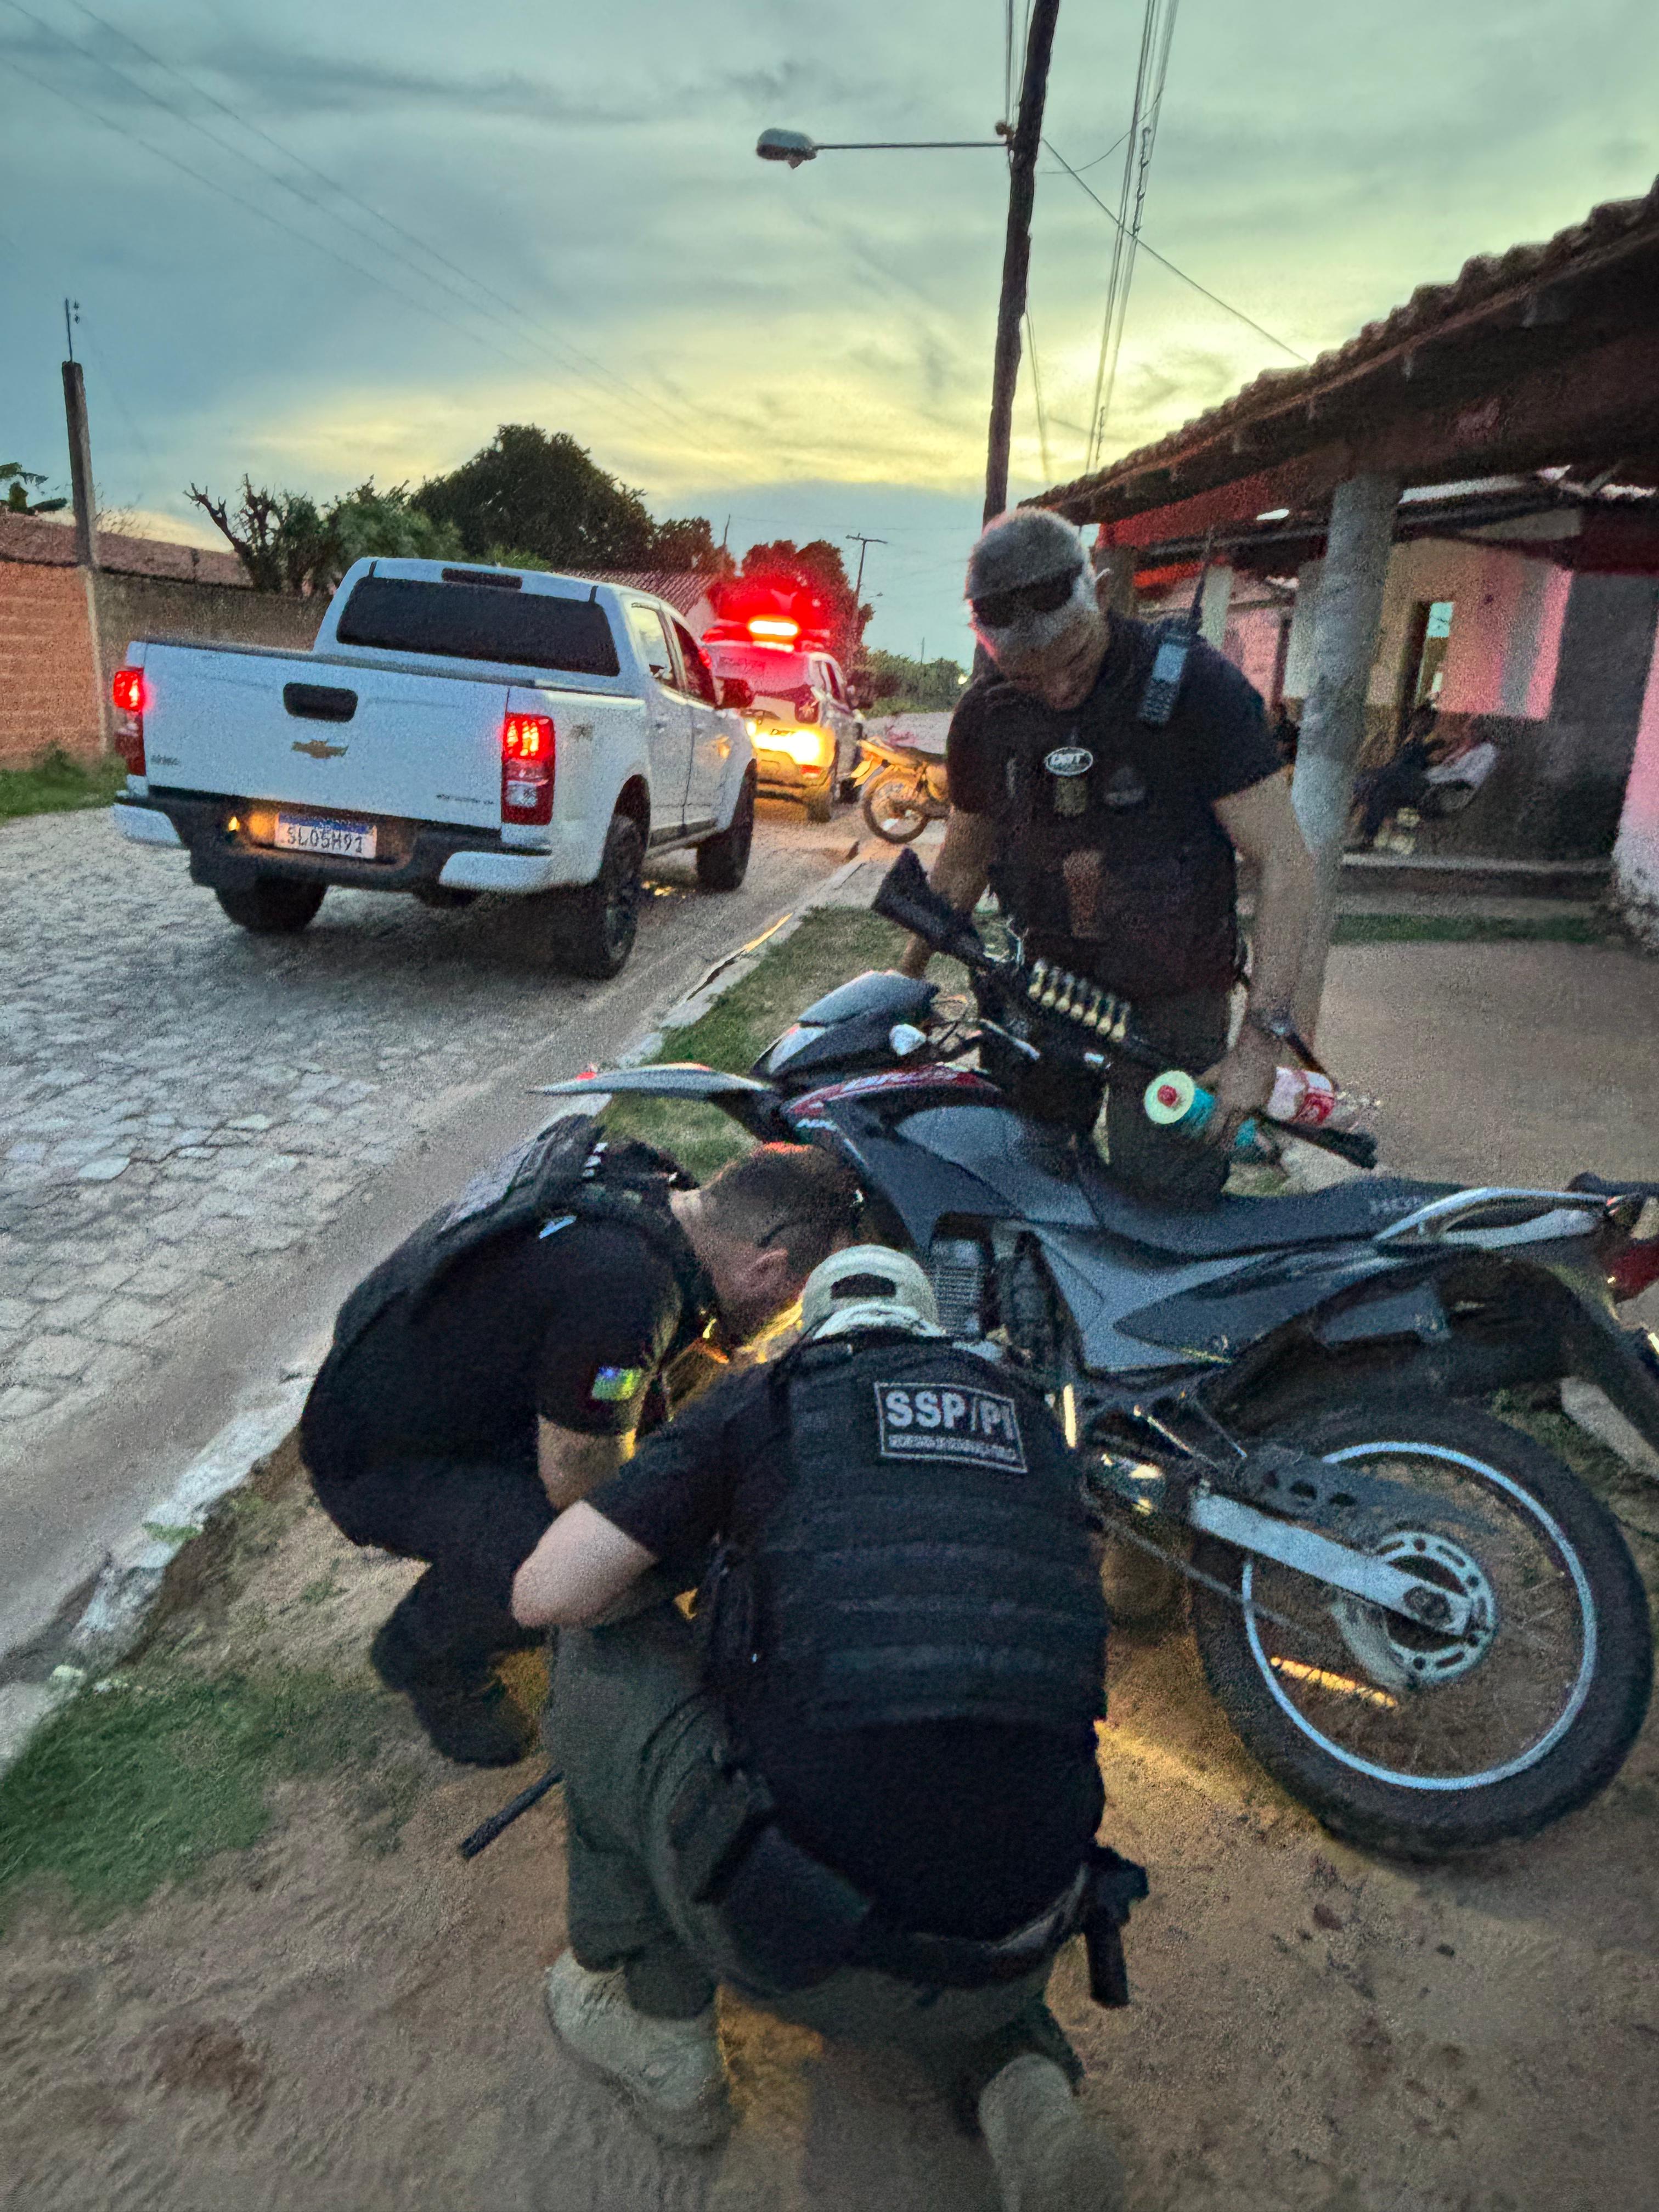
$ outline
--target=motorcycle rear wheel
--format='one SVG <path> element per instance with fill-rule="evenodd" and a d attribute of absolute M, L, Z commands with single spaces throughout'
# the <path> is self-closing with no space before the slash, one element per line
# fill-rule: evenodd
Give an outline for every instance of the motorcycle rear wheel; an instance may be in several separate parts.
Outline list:
<path fill-rule="evenodd" d="M 1419 1490 L 1424 1507 L 1413 1526 L 1376 1530 L 1368 1547 L 1447 1589 L 1473 1594 L 1490 1610 L 1491 1632 L 1456 1640 L 1335 1593 L 1327 1585 L 1208 1538 L 1196 1545 L 1194 1565 L 1237 1595 L 1233 1600 L 1195 1584 L 1191 1609 L 1198 1649 L 1212 1689 L 1247 1748 L 1336 1835 L 1393 1856 L 1431 1860 L 1530 1835 L 1586 1803 L 1617 1774 L 1644 1720 L 1651 1686 L 1653 1652 L 1646 1592 L 1613 1518 L 1566 1466 L 1524 1433 L 1478 1409 L 1369 1395 L 1274 1435 L 1323 1457 Z"/>
<path fill-rule="evenodd" d="M 872 832 L 889 843 L 902 846 L 912 842 L 926 826 L 929 815 L 914 778 L 901 773 L 877 776 L 866 787 L 862 805 L 863 816 Z"/>

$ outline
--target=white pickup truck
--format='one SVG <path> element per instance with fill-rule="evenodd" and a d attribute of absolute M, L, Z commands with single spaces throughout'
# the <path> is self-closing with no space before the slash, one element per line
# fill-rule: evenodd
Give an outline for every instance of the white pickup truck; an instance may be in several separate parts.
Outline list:
<path fill-rule="evenodd" d="M 411 893 L 430 905 L 461 905 L 483 892 L 534 896 L 562 964 L 584 975 L 614 975 L 632 950 L 645 854 L 691 846 L 703 888 L 731 891 L 743 882 L 752 836 L 756 766 L 743 714 L 748 685 L 718 683 L 702 649 L 670 606 L 642 592 L 540 572 L 398 558 L 357 562 L 339 584 L 310 653 L 161 640 L 134 641 L 113 680 L 116 744 L 130 772 L 113 819 L 131 841 L 189 849 L 191 880 L 212 889 L 230 920 L 254 932 L 298 932 L 313 918 L 330 884 Z"/>

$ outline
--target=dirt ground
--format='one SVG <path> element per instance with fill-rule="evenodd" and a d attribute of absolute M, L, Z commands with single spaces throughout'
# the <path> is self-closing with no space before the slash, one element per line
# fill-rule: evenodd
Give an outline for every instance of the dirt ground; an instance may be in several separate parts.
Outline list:
<path fill-rule="evenodd" d="M 557 2051 L 540 2012 L 540 1974 L 562 1947 L 562 1815 L 557 1792 L 471 1866 L 454 1844 L 535 1770 L 480 1776 L 444 1765 L 387 1698 L 391 1739 L 375 1768 L 277 1784 L 277 1818 L 263 1839 L 90 1931 L 48 1882 L 10 1900 L 0 1960 L 0 2204 L 21 2212 L 994 2212 L 986 2158 L 902 2066 L 833 2049 L 732 2003 L 724 2012 L 741 2125 L 723 2153 L 662 2152 L 617 2100 Z M 1116 1639 L 1110 1721 L 1102 1733 L 1109 1838 L 1152 1869 L 1152 1893 L 1131 1928 L 1132 2009 L 1105 2014 L 1090 2007 L 1077 1947 L 1060 1961 L 1053 2001 L 1089 2064 L 1087 2106 L 1123 2149 L 1135 2212 L 1606 2212 L 1653 2202 L 1659 2021 L 1653 1821 L 1659 1807 L 1659 1738 L 1651 1722 L 1622 1777 L 1597 1804 L 1534 1843 L 1439 1871 L 1389 1868 L 1334 1843 L 1244 1758 L 1206 1697 L 1187 1635 Z M 271 1506 L 253 1565 L 210 1577 L 169 1630 L 175 1664 L 215 1670 L 276 1658 L 366 1680 L 366 1637 L 410 1579 L 407 1565 L 349 1550 L 294 1486 Z M 1623 1509 L 1657 1524 L 1652 1492 L 1632 1488 Z"/>

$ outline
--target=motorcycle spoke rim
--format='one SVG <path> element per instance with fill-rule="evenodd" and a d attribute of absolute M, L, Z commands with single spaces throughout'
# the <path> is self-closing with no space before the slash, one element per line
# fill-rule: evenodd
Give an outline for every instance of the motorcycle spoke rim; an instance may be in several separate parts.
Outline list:
<path fill-rule="evenodd" d="M 1469 1547 L 1496 1594 L 1496 1626 L 1488 1646 L 1473 1663 L 1449 1663 L 1449 1679 L 1417 1682 L 1364 1661 L 1364 1638 L 1346 1636 L 1332 1612 L 1329 1589 L 1268 1561 L 1245 1559 L 1240 1581 L 1249 1650 L 1277 1705 L 1302 1735 L 1342 1765 L 1391 1786 L 1429 1794 L 1493 1786 L 1539 1764 L 1571 1729 L 1588 1696 L 1596 1668 L 1596 1616 L 1584 1568 L 1559 1523 L 1518 1484 L 1482 1460 L 1439 1445 L 1376 1442 L 1326 1455 L 1330 1462 L 1366 1461 L 1370 1470 L 1407 1480 L 1423 1500 L 1422 1528 Z M 1364 1607 L 1375 1625 L 1369 1632 L 1410 1652 L 1414 1640 L 1429 1670 L 1450 1656 L 1411 1625 Z M 1480 1534 L 1469 1538 L 1470 1508 L 1478 1510 Z M 1518 1633 L 1506 1633 L 1512 1612 Z"/>

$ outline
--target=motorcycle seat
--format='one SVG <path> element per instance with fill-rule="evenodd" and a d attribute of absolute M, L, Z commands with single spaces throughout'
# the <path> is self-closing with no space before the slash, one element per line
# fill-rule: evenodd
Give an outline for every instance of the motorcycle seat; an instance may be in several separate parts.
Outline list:
<path fill-rule="evenodd" d="M 1365 1240 L 1431 1200 L 1450 1194 L 1460 1186 L 1361 1176 L 1314 1194 L 1278 1197 L 1223 1196 L 1212 1208 L 1200 1210 L 1161 1206 L 1135 1197 L 1114 1180 L 1103 1163 L 1096 1172 L 1084 1171 L 1089 1198 L 1103 1230 L 1160 1252 L 1194 1259 L 1227 1256 L 1305 1244 Z"/>

